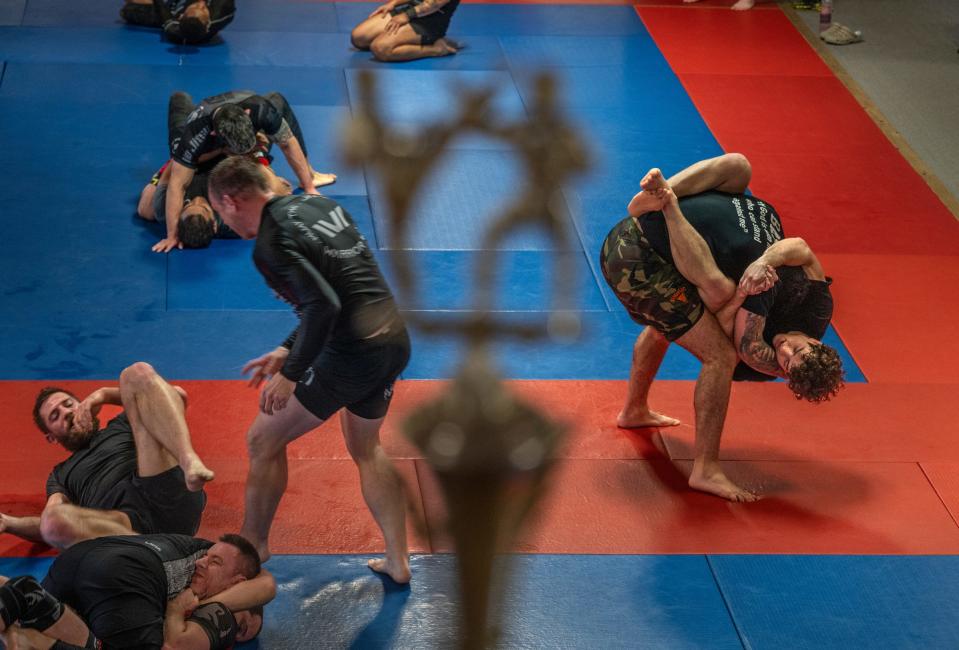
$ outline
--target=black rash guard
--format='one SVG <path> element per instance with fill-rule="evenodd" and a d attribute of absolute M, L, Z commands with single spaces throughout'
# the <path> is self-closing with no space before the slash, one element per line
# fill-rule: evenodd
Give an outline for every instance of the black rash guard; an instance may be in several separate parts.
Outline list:
<path fill-rule="evenodd" d="M 110 510 L 116 507 L 119 497 L 114 487 L 136 475 L 137 469 L 136 449 L 130 424 L 125 414 L 121 413 L 110 421 L 106 426 L 92 435 L 87 446 L 75 452 L 66 460 L 55 466 L 48 477 L 46 490 L 48 497 L 55 493 L 64 493 L 72 503 L 85 507 Z"/>
<path fill-rule="evenodd" d="M 223 148 L 226 144 L 214 133 L 213 114 L 217 108 L 227 104 L 238 104 L 241 108 L 250 110 L 249 116 L 252 122 L 254 131 L 266 134 L 273 142 L 285 143 L 293 133 L 277 108 L 268 100 L 250 91 L 230 91 L 201 101 L 189 116 L 174 150 L 172 156 L 175 161 L 191 169 L 197 169 L 199 159 L 203 154 Z"/>
<path fill-rule="evenodd" d="M 334 201 L 317 195 L 298 195 L 271 199 L 264 208 L 253 255 L 255 264 L 271 288 L 283 299 L 292 305 L 300 318 L 300 325 L 283 345 L 291 350 L 281 373 L 288 379 L 297 382 L 325 346 L 348 349 L 354 342 L 372 337 L 397 317 L 395 302 L 364 237 L 356 227 L 349 213 Z"/>

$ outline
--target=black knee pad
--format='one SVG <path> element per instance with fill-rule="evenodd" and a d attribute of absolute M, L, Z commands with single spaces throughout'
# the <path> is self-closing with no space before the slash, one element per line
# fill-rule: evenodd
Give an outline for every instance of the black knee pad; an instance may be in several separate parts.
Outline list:
<path fill-rule="evenodd" d="M 18 593 L 14 590 L 9 581 L 0 587 L 0 617 L 5 627 L 9 627 L 19 619 L 22 608 L 22 603 Z"/>
<path fill-rule="evenodd" d="M 44 590 L 40 584 L 31 576 L 22 576 L 12 579 L 0 588 L 0 613 L 3 617 L 4 623 L 9 626 L 13 621 L 19 621 L 20 626 L 41 631 L 47 629 L 59 620 L 63 613 L 65 607 L 56 598 Z"/>

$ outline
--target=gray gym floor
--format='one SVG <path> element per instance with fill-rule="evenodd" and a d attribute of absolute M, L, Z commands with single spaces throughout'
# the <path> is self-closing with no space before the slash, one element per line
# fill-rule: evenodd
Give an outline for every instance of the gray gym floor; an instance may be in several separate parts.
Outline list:
<path fill-rule="evenodd" d="M 942 184 L 951 195 L 953 212 L 959 204 L 959 51 L 959 0 L 834 0 L 833 20 L 863 32 L 864 42 L 843 46 L 822 45 L 857 84 L 870 101 L 903 137 L 925 166 Z M 818 13 L 798 10 L 796 14 L 812 33 L 818 34 Z"/>

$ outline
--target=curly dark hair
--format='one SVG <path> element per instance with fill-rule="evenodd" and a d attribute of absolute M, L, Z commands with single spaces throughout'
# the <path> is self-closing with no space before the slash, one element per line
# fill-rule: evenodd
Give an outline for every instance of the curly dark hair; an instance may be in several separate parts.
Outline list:
<path fill-rule="evenodd" d="M 182 242 L 185 248 L 205 248 L 209 246 L 215 234 L 214 224 L 211 220 L 204 218 L 203 214 L 195 213 L 184 213 L 177 225 L 177 236 L 180 242 Z"/>
<path fill-rule="evenodd" d="M 788 375 L 788 387 L 793 392 L 797 399 L 805 399 L 813 403 L 825 402 L 837 394 L 844 384 L 844 372 L 838 352 L 833 348 L 821 343 L 810 343 L 808 352 L 801 363 L 791 366 Z"/>
<path fill-rule="evenodd" d="M 233 154 L 244 154 L 252 150 L 256 145 L 256 137 L 254 128 L 251 120 L 242 107 L 237 104 L 226 104 L 215 110 L 212 120 L 215 130 Z"/>

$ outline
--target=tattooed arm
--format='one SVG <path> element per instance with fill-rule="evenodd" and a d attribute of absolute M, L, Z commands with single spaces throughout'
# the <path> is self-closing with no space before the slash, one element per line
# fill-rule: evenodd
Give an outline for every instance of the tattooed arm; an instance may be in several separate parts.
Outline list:
<path fill-rule="evenodd" d="M 754 369 L 767 375 L 781 377 L 785 376 L 778 363 L 774 349 L 767 344 L 763 338 L 763 334 L 766 318 L 741 308 L 736 315 L 733 340 L 738 354 L 741 360 Z"/>
<path fill-rule="evenodd" d="M 448 4 L 449 0 L 423 0 L 423 1 L 415 5 L 413 9 L 415 13 L 415 17 L 423 17 L 434 13 L 438 11 L 447 4 Z"/>

